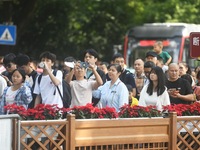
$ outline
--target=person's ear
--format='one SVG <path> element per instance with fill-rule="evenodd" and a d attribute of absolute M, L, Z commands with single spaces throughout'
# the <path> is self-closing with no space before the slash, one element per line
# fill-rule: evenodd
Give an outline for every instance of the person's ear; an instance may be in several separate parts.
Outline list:
<path fill-rule="evenodd" d="M 53 65 L 56 63 L 52 62 L 51 66 L 55 66 Z"/>

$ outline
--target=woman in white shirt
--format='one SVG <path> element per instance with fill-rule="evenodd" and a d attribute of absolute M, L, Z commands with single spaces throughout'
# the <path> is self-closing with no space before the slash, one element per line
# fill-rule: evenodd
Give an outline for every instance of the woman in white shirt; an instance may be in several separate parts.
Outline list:
<path fill-rule="evenodd" d="M 122 70 L 121 66 L 117 64 L 110 64 L 112 65 L 108 66 L 108 75 L 111 80 L 106 82 L 105 84 L 98 88 L 98 90 L 94 93 L 94 97 L 96 98 L 100 98 L 100 101 L 98 105 L 102 105 L 102 107 L 107 107 L 105 106 L 113 107 L 115 108 L 117 112 L 119 112 L 121 107 L 125 104 L 128 104 L 129 100 L 129 94 L 128 90 L 126 86 L 119 78 L 120 74 L 121 74 Z"/>
<path fill-rule="evenodd" d="M 156 106 L 158 110 L 162 111 L 162 106 L 170 105 L 170 101 L 168 93 L 164 83 L 165 79 L 165 75 L 160 67 L 156 66 L 157 67 L 153 67 L 150 73 L 149 80 L 149 84 L 144 86 L 141 92 L 139 101 L 139 105 L 141 106 L 145 106 L 145 107 L 150 105 L 155 106 Z"/>

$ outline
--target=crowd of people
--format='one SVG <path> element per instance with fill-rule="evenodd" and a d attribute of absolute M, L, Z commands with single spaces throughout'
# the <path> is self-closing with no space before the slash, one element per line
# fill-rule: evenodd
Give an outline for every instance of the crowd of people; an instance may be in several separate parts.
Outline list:
<path fill-rule="evenodd" d="M 40 63 L 35 66 L 30 57 L 25 54 L 21 54 L 17 55 L 10 53 L 0 58 L 1 63 L 0 64 L 0 113 L 5 115 L 4 105 L 15 103 L 18 105 L 22 105 L 26 108 L 34 108 L 38 103 L 51 104 L 56 104 L 60 107 L 63 107 L 63 86 L 62 82 L 66 82 L 70 88 L 71 103 L 69 107 L 80 106 L 86 105 L 88 103 L 93 103 L 94 106 L 101 107 L 114 107 L 118 111 L 125 104 L 145 106 L 154 105 L 158 110 L 162 110 L 162 106 L 173 104 L 190 104 L 200 99 L 200 67 L 196 67 L 194 71 L 184 62 L 172 63 L 172 57 L 166 52 L 162 50 L 163 46 L 161 41 L 157 41 L 154 45 L 152 50 L 147 52 L 144 58 L 139 58 L 135 60 L 133 66 L 134 72 L 129 71 L 126 67 L 123 55 L 119 53 L 114 54 L 110 62 L 106 62 L 96 63 L 100 61 L 98 53 L 93 49 L 86 50 L 83 57 L 83 61 L 77 60 L 71 56 L 64 58 L 64 67 L 60 70 L 56 70 L 56 74 L 52 71 L 55 71 L 56 55 L 47 51 L 40 54 Z"/>

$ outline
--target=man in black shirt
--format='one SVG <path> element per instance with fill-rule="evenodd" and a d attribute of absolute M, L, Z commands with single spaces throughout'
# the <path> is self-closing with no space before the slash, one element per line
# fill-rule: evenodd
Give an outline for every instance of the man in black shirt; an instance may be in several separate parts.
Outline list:
<path fill-rule="evenodd" d="M 16 65 L 14 61 L 14 60 L 16 56 L 16 55 L 12 53 L 8 53 L 10 54 L 5 55 L 3 60 L 3 64 L 6 70 L 7 71 L 2 72 L 2 75 L 6 81 L 8 86 L 11 86 L 12 84 L 12 78 L 11 80 L 12 72 L 16 69 Z"/>
<path fill-rule="evenodd" d="M 194 101 L 195 101 L 195 97 L 194 97 L 192 88 L 188 81 L 184 79 L 180 78 L 179 77 L 179 68 L 178 64 L 174 63 L 173 63 L 169 65 L 168 74 L 168 80 L 166 82 L 166 87 L 167 87 L 170 98 L 171 105 L 172 104 L 189 104 Z"/>
<path fill-rule="evenodd" d="M 121 66 L 122 70 L 123 70 L 120 76 L 119 77 L 122 82 L 126 85 L 127 85 L 127 84 L 132 86 L 133 90 L 132 93 L 133 91 L 133 95 L 135 98 L 136 94 L 136 88 L 135 81 L 133 77 L 133 74 L 128 70 L 124 68 L 125 62 L 125 61 L 122 54 L 118 53 L 114 55 L 112 59 L 113 63 L 116 64 L 122 65 Z"/>
<path fill-rule="evenodd" d="M 26 82 L 31 89 L 33 98 L 34 99 L 30 102 L 32 103 L 29 103 L 28 108 L 33 108 L 34 106 L 36 96 L 37 95 L 33 93 L 33 91 L 35 84 L 36 78 L 38 75 L 38 73 L 30 66 L 31 62 L 30 58 L 28 58 L 30 57 L 24 54 L 19 54 L 21 55 L 16 56 L 15 60 L 14 58 L 15 63 L 17 66 L 18 67 L 19 67 L 24 70 L 27 76 L 26 78 Z"/>

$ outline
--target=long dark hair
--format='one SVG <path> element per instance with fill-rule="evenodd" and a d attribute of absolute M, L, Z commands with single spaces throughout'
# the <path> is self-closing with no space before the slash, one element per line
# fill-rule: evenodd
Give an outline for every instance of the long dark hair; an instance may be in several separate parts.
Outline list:
<path fill-rule="evenodd" d="M 157 66 L 153 67 L 150 73 L 151 74 L 152 72 L 156 74 L 158 79 L 158 84 L 156 88 L 157 92 L 157 96 L 162 95 L 165 90 L 165 74 L 163 72 L 162 68 L 161 68 Z M 154 94 L 153 93 L 153 82 L 150 78 L 149 80 L 149 84 L 147 89 L 147 93 L 150 95 Z"/>

